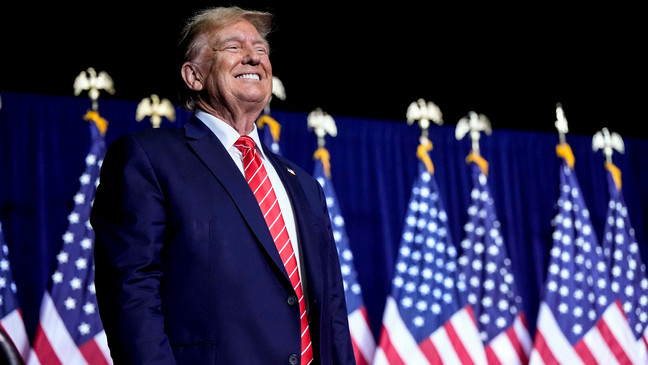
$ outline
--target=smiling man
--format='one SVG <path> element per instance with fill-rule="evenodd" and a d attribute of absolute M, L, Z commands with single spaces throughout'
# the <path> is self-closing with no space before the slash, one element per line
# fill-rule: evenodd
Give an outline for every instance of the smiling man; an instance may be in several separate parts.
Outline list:
<path fill-rule="evenodd" d="M 115 364 L 354 364 L 339 262 L 324 195 L 318 182 L 296 165 L 276 155 L 260 142 L 255 122 L 269 100 L 272 92 L 272 70 L 266 37 L 271 27 L 272 14 L 231 7 L 206 9 L 191 18 L 184 29 L 181 44 L 185 56 L 180 72 L 186 86 L 183 96 L 183 106 L 194 113 L 184 128 L 154 129 L 124 135 L 113 142 L 106 153 L 91 217 L 95 235 L 96 287 L 100 313 Z"/>

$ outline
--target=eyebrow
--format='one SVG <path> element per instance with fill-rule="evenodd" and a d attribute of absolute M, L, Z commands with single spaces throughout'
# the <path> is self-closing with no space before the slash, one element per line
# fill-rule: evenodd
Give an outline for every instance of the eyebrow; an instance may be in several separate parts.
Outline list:
<path fill-rule="evenodd" d="M 235 41 L 243 41 L 244 39 L 245 38 L 239 35 L 232 35 L 222 40 L 217 42 L 217 45 L 224 44 Z M 269 48 L 269 44 L 267 40 L 259 36 L 259 37 L 255 38 L 254 42 L 252 43 L 257 44 L 261 44 L 265 46 L 267 48 Z"/>

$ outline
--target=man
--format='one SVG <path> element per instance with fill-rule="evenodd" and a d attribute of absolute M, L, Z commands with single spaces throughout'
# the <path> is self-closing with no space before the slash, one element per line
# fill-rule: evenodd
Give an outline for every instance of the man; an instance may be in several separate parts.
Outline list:
<path fill-rule="evenodd" d="M 122 136 L 113 142 L 106 153 L 91 218 L 96 235 L 95 259 L 97 299 L 111 354 L 117 364 L 354 364 L 340 269 L 323 193 L 318 183 L 306 171 L 274 154 L 261 143 L 254 123 L 271 97 L 272 71 L 266 39 L 271 23 L 271 14 L 232 7 L 208 9 L 194 16 L 183 31 L 184 61 L 180 71 L 186 85 L 184 107 L 196 111 L 184 128 L 153 129 Z"/>

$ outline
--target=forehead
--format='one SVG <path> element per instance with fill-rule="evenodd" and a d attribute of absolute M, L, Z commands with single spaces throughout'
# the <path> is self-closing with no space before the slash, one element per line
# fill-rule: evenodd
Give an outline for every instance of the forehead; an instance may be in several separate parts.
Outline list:
<path fill-rule="evenodd" d="M 242 19 L 226 25 L 216 31 L 213 38 L 214 41 L 218 42 L 237 41 L 250 40 L 256 43 L 265 43 L 265 39 L 263 39 L 253 24 L 243 19 Z"/>

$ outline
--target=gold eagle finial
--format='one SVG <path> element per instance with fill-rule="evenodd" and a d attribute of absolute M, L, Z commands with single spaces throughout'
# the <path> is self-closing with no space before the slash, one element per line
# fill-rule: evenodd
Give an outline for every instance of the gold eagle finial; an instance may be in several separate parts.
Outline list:
<path fill-rule="evenodd" d="M 148 98 L 142 99 L 138 105 L 136 111 L 136 119 L 138 122 L 142 121 L 145 117 L 150 116 L 150 121 L 154 129 L 159 127 L 162 121 L 162 117 L 166 117 L 169 121 L 174 122 L 175 120 L 175 110 L 171 102 L 167 98 L 160 99 L 158 95 L 153 94 Z"/>
<path fill-rule="evenodd" d="M 75 79 L 73 86 L 74 90 L 74 95 L 77 96 L 83 91 L 88 90 L 88 95 L 92 102 L 92 110 L 96 111 L 98 108 L 98 102 L 97 102 L 101 90 L 104 90 L 110 94 L 114 94 L 115 92 L 113 80 L 106 71 L 100 71 L 98 74 L 93 67 L 89 67 L 87 71 L 81 71 Z"/>

